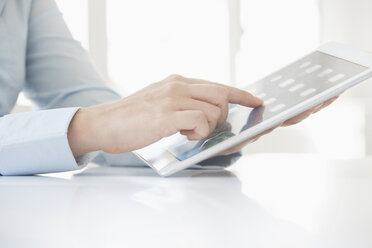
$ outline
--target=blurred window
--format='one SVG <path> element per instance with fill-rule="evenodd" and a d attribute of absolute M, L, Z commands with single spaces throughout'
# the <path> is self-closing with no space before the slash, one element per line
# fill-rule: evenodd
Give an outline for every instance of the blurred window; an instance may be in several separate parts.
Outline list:
<path fill-rule="evenodd" d="M 108 42 L 105 51 L 109 78 L 118 86 L 120 91 L 129 93 L 139 89 L 172 73 L 182 74 L 186 76 L 204 78 L 229 84 L 231 78 L 235 78 L 240 86 L 245 85 L 255 80 L 314 49 L 319 44 L 319 25 L 318 2 L 314 0 L 310 1 L 284 0 L 279 1 L 273 0 L 248 1 L 230 0 L 139 0 L 135 1 L 107 0 L 76 1 L 72 0 L 56 0 L 74 37 L 81 42 L 85 48 L 89 49 L 88 16 L 88 4 L 99 7 L 98 2 L 107 6 L 93 11 L 107 17 L 107 28 L 97 31 L 102 32 L 101 36 L 106 36 Z M 232 25 L 241 25 L 244 32 L 242 37 L 235 36 L 230 40 L 230 30 L 235 26 L 229 26 L 229 21 L 240 15 L 240 20 Z M 229 58 L 235 55 L 229 43 L 240 42 L 240 50 L 235 58 Z M 240 8 L 229 8 L 232 2 L 237 2 Z M 236 62 L 236 71 L 230 72 Z"/>

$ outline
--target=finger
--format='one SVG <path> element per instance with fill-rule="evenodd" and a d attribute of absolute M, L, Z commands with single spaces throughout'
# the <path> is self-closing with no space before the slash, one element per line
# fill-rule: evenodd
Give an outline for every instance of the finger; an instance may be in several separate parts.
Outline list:
<path fill-rule="evenodd" d="M 177 131 L 187 130 L 191 131 L 187 137 L 191 140 L 195 140 L 202 139 L 208 136 L 210 132 L 210 131 L 207 119 L 205 115 L 202 111 L 198 110 L 187 110 L 185 111 L 179 111 L 173 112 L 171 117 L 170 118 L 169 123 L 172 123 Z"/>
<path fill-rule="evenodd" d="M 321 110 L 324 106 L 323 102 L 322 104 L 317 105 L 316 107 L 312 108 L 312 113 L 316 113 Z"/>
<path fill-rule="evenodd" d="M 222 87 L 228 90 L 228 101 L 231 103 L 238 104 L 249 107 L 257 107 L 262 105 L 263 104 L 263 100 L 254 96 L 250 93 L 246 91 L 233 87 L 222 84 L 217 83 L 199 79 L 187 78 L 183 80 L 188 83 L 197 84 L 215 85 L 216 86 Z"/>
<path fill-rule="evenodd" d="M 273 131 L 277 128 L 281 126 L 284 123 L 280 123 L 262 132 L 257 135 L 256 135 L 249 140 L 253 139 L 251 140 L 254 140 L 250 142 L 252 142 L 255 141 L 262 136 L 272 132 Z"/>
<path fill-rule="evenodd" d="M 313 113 L 309 112 L 306 112 L 305 114 L 305 112 L 297 116 L 290 119 L 289 119 L 282 124 L 283 127 L 285 127 L 297 124 L 307 118 Z"/>
<path fill-rule="evenodd" d="M 308 117 L 313 113 L 313 109 L 310 109 L 300 114 L 285 121 L 282 125 L 283 126 L 288 126 L 296 124 L 300 122 Z"/>
<path fill-rule="evenodd" d="M 186 86 L 185 93 L 186 95 L 191 98 L 207 102 L 216 105 L 221 106 L 221 107 L 226 105 L 227 107 L 228 101 L 228 91 L 224 88 L 220 86 L 211 85 L 203 84 L 189 84 Z"/>
<path fill-rule="evenodd" d="M 187 137 L 189 140 L 194 140 L 190 138 L 189 137 L 194 134 L 194 131 L 192 130 L 181 130 L 180 133 L 181 134 Z"/>
<path fill-rule="evenodd" d="M 263 104 L 263 100 L 255 96 L 248 92 L 237 88 L 226 86 L 229 91 L 229 98 L 228 98 L 230 103 L 238 104 L 243 106 L 250 107 L 257 107 L 262 105 Z"/>
<path fill-rule="evenodd" d="M 318 108 L 313 111 L 313 113 L 317 113 L 318 112 L 324 108 L 329 106 L 330 105 L 336 100 L 338 99 L 338 96 L 334 97 L 326 101 Z"/>
<path fill-rule="evenodd" d="M 217 126 L 222 126 L 226 119 L 226 116 L 223 117 L 221 114 L 222 113 L 222 109 L 216 105 L 201 101 L 189 98 L 183 98 L 177 101 L 178 110 L 199 110 L 203 111 L 203 112 L 207 118 L 209 125 L 210 132 L 211 131 L 213 131 L 216 127 Z"/>
<path fill-rule="evenodd" d="M 194 84 L 186 86 L 185 92 L 186 96 L 196 100 L 198 100 L 212 104 L 219 107 L 221 110 L 221 114 L 217 125 L 218 127 L 222 125 L 226 119 L 228 114 L 228 91 L 224 88 L 219 86 L 203 84 Z"/>
<path fill-rule="evenodd" d="M 325 107 L 329 105 L 339 97 L 337 96 L 328 100 L 323 103 L 319 104 L 312 108 L 294 117 L 289 119 L 283 123 L 283 126 L 288 126 L 296 124 L 300 122 L 310 116 L 310 115 L 319 111 Z"/>

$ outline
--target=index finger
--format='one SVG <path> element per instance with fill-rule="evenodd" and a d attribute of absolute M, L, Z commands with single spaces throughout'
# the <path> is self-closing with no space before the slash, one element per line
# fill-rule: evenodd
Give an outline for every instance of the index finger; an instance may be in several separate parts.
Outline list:
<path fill-rule="evenodd" d="M 242 106 L 253 107 L 257 107 L 262 105 L 263 104 L 263 100 L 257 97 L 246 91 L 230 86 L 213 82 L 205 80 L 189 78 L 185 78 L 184 81 L 188 83 L 197 84 L 210 84 L 219 86 L 228 89 L 229 93 L 228 99 L 230 103 L 244 105 Z"/>

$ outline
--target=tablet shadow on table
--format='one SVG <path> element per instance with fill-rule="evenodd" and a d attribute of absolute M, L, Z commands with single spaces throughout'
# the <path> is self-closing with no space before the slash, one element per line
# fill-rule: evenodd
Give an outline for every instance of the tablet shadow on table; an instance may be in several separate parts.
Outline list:
<path fill-rule="evenodd" d="M 151 168 L 146 166 L 142 167 L 134 166 L 101 166 L 93 168 L 89 168 L 73 176 L 77 178 L 82 177 L 88 177 L 95 176 L 93 177 L 115 176 L 122 176 L 126 177 L 130 176 L 139 177 L 148 177 L 169 179 L 173 178 L 196 177 L 235 177 L 232 172 L 228 171 L 223 168 L 219 169 L 210 169 L 192 168 L 186 169 L 175 174 L 170 177 L 165 178 L 160 176 Z"/>

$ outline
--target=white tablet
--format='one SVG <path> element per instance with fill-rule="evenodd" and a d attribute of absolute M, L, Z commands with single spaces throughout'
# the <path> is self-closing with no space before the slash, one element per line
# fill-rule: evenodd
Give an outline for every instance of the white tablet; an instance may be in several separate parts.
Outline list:
<path fill-rule="evenodd" d="M 140 158 L 162 176 L 168 176 L 191 166 L 196 165 L 282 122 L 341 93 L 347 89 L 367 79 L 372 76 L 372 54 L 344 45 L 333 43 L 328 43 L 308 55 L 256 82 L 250 85 L 246 90 L 263 99 L 264 105 L 254 109 L 236 105 L 230 106 L 228 118 L 224 126 L 215 130 L 207 139 L 199 141 L 188 141 L 186 137 L 177 134 L 164 139 L 135 152 Z"/>

